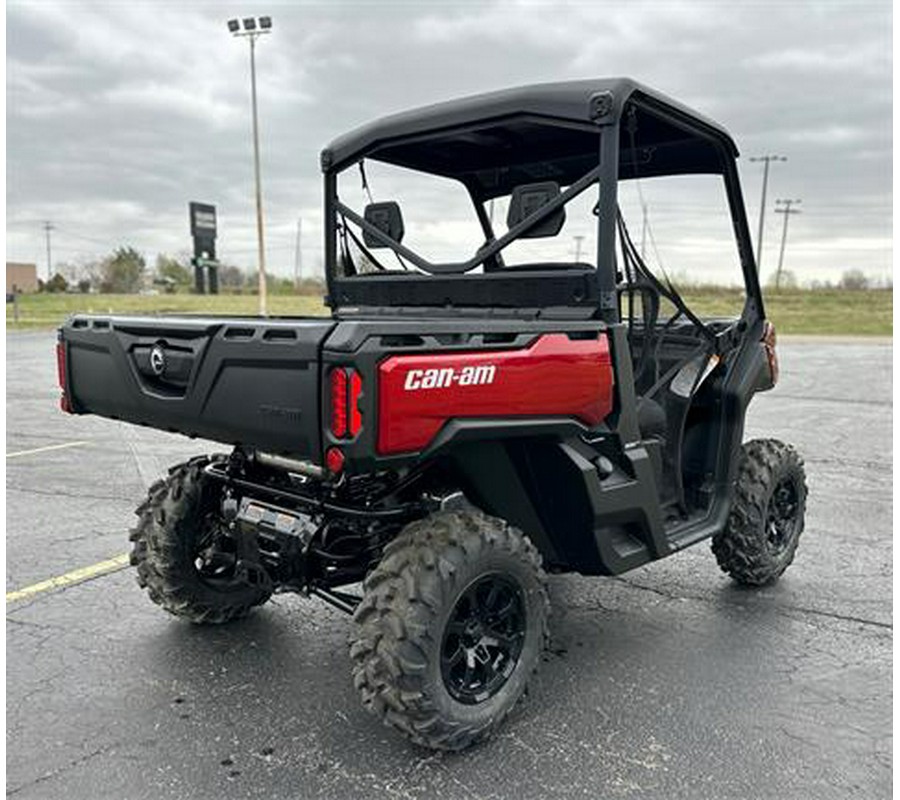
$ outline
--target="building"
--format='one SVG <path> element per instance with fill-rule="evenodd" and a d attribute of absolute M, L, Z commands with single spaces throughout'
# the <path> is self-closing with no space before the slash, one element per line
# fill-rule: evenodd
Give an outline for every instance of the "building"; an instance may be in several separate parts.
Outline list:
<path fill-rule="evenodd" d="M 38 287 L 37 272 L 36 264 L 30 263 L 6 262 L 6 293 L 9 294 L 13 292 L 15 286 L 16 291 L 28 293 L 37 291 Z"/>

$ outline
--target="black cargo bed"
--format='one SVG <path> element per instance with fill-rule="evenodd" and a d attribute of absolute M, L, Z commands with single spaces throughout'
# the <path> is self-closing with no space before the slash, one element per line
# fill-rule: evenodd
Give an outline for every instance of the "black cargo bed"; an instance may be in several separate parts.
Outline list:
<path fill-rule="evenodd" d="M 234 317 L 130 317 L 78 315 L 69 319 L 60 330 L 66 348 L 67 390 L 73 410 L 233 444 L 241 444 L 318 460 L 320 445 L 320 348 L 335 324 L 330 318 L 267 319 Z"/>

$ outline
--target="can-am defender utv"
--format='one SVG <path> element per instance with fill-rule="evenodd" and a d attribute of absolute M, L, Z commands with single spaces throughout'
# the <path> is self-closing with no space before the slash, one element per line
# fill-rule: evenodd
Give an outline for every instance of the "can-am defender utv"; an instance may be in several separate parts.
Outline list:
<path fill-rule="evenodd" d="M 615 576 L 709 538 L 721 568 L 740 583 L 758 585 L 775 581 L 792 561 L 803 526 L 807 490 L 801 461 L 793 447 L 770 439 L 741 444 L 745 412 L 754 393 L 771 388 L 778 377 L 774 330 L 765 318 L 736 167 L 736 147 L 725 129 L 630 79 L 545 84 L 472 97 L 387 117 L 339 138 L 322 152 L 328 318 L 73 316 L 59 332 L 58 361 L 64 411 L 90 413 L 233 444 L 231 455 L 202 456 L 172 468 L 139 508 L 131 559 L 153 602 L 193 622 L 221 623 L 243 615 L 278 591 L 312 594 L 353 615 L 353 678 L 365 705 L 416 743 L 458 750 L 492 733 L 521 697 L 548 638 L 546 571 Z M 616 198 L 621 182 L 688 173 L 714 176 L 725 190 L 746 295 L 735 318 L 700 319 L 668 281 L 649 268 L 628 232 Z M 395 199 L 372 202 L 365 163 L 446 179 L 464 190 L 480 229 L 478 243 L 461 261 L 434 261 L 404 244 L 404 215 Z M 581 195 L 596 233 L 596 264 L 548 261 L 508 264 L 509 245 L 559 234 L 569 203 Z M 507 231 L 495 231 L 493 200 L 508 203 Z M 347 196 L 369 190 L 369 203 L 356 212 Z M 340 175 L 362 181 L 339 195 Z"/>

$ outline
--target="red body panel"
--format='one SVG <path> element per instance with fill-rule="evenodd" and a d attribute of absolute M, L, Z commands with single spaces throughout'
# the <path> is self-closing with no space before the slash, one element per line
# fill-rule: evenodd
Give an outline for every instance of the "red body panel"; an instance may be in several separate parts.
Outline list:
<path fill-rule="evenodd" d="M 573 340 L 564 334 L 545 334 L 525 349 L 510 350 L 401 355 L 389 357 L 378 366 L 378 454 L 389 455 L 419 451 L 424 449 L 448 420 L 463 418 L 566 416 L 575 418 L 588 425 L 597 425 L 611 412 L 613 403 L 613 375 L 607 337 Z"/>

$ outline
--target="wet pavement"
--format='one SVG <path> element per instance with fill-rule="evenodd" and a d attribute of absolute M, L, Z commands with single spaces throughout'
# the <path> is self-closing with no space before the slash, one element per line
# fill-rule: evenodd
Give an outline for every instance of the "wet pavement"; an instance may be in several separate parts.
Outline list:
<path fill-rule="evenodd" d="M 527 699 L 493 740 L 461 754 L 435 754 L 410 745 L 363 710 L 351 685 L 347 643 L 351 620 L 317 600 L 280 595 L 248 619 L 222 628 L 198 628 L 171 618 L 151 604 L 128 569 L 58 591 L 45 592 L 7 606 L 7 795 L 19 798 L 543 798 L 557 797 L 724 798 L 882 798 L 891 793 L 892 550 L 891 345 L 886 343 L 782 342 L 782 379 L 777 389 L 753 401 L 746 437 L 773 436 L 795 443 L 806 459 L 810 491 L 807 526 L 794 564 L 779 584 L 757 591 L 740 590 L 720 573 L 706 543 L 616 579 L 551 578 L 553 645 Z M 167 466 L 216 446 L 101 419 L 67 416 L 58 411 L 52 333 L 7 335 L 7 454 L 7 487 L 7 592 L 125 553 L 133 507 Z"/>

